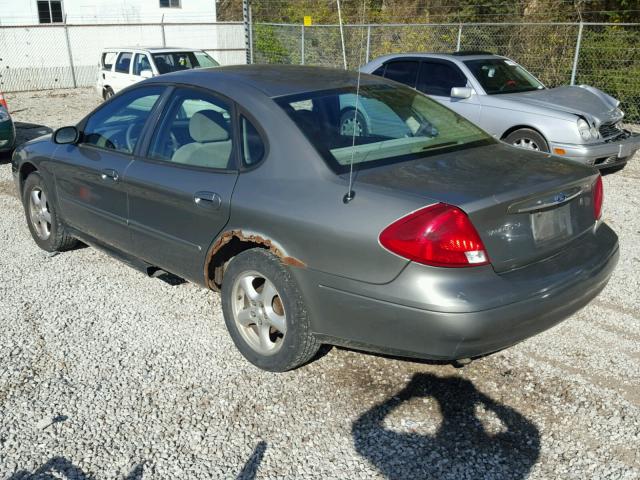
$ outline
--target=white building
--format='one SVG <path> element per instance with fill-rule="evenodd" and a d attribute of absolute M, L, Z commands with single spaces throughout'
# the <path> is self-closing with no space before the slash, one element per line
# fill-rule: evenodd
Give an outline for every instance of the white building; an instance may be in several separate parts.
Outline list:
<path fill-rule="evenodd" d="M 167 22 L 216 22 L 216 0 L 0 0 L 0 25 L 24 25 L 62 23 L 66 15 L 67 23 L 132 23 L 159 22 L 163 19 Z"/>

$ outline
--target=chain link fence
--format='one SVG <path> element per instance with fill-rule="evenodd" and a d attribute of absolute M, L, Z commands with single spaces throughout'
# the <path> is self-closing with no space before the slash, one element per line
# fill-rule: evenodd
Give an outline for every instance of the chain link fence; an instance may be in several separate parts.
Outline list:
<path fill-rule="evenodd" d="M 5 92 L 94 86 L 96 82 L 101 50 L 106 47 L 167 46 L 204 49 L 222 64 L 245 63 L 246 49 L 243 23 L 188 23 L 62 24 L 45 26 L 35 25 L 11 26 L 0 26 L 0 90 Z"/>
<path fill-rule="evenodd" d="M 355 69 L 366 62 L 384 54 L 416 51 L 427 52 L 451 52 L 459 50 L 483 50 L 507 56 L 519 62 L 550 87 L 569 84 L 590 84 L 621 100 L 628 122 L 640 123 L 640 24 L 582 23 L 466 23 L 462 24 L 424 24 L 344 25 L 345 52 L 348 68 Z M 339 25 L 321 25 L 307 26 L 287 24 L 259 23 L 252 26 L 251 56 L 254 63 L 308 64 L 343 67 L 343 55 Z"/>
<path fill-rule="evenodd" d="M 344 25 L 344 35 L 347 66 L 353 69 L 383 54 L 415 51 L 448 52 L 459 50 L 485 50 L 510 57 L 522 64 L 550 87 L 572 83 L 593 85 L 621 100 L 628 122 L 640 123 L 640 24 L 582 23 L 466 23 L 462 24 L 396 24 Z M 222 64 L 246 63 L 246 49 L 243 23 L 159 23 L 26 25 L 20 26 L 0 26 L 0 90 L 5 92 L 95 85 L 100 51 L 106 47 L 129 46 L 174 46 L 204 49 L 210 53 Z M 314 25 L 255 23 L 250 28 L 250 57 L 254 63 L 278 63 L 319 65 L 343 67 L 343 54 L 339 25 Z"/>

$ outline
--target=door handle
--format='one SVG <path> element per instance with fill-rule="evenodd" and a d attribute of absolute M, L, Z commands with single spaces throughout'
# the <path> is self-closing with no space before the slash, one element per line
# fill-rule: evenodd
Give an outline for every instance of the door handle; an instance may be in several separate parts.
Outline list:
<path fill-rule="evenodd" d="M 118 172 L 116 170 L 112 169 L 104 169 L 106 170 L 102 170 L 100 175 L 102 180 L 110 180 L 114 182 L 117 182 L 119 178 Z"/>
<path fill-rule="evenodd" d="M 199 191 L 194 194 L 193 199 L 195 204 L 200 207 L 215 210 L 217 210 L 221 207 L 222 201 L 221 197 L 217 193 L 205 191 Z"/>

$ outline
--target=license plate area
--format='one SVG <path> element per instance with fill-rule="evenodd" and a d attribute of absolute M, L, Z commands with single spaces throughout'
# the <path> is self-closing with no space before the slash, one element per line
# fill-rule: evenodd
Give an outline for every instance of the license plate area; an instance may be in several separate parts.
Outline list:
<path fill-rule="evenodd" d="M 530 213 L 531 226 L 534 240 L 539 243 L 559 240 L 571 236 L 573 232 L 571 217 L 571 204 L 569 203 L 559 207 L 547 210 Z"/>

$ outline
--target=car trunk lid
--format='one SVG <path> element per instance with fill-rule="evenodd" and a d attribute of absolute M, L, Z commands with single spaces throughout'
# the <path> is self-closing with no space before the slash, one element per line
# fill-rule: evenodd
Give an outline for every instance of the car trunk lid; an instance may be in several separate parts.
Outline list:
<path fill-rule="evenodd" d="M 514 269 L 556 254 L 565 246 L 594 226 L 594 216 L 591 190 L 596 174 L 593 169 L 545 154 L 518 149 L 499 143 L 488 146 L 455 151 L 380 167 L 359 171 L 355 186 L 363 183 L 382 188 L 401 190 L 413 195 L 425 196 L 425 204 L 441 202 L 457 206 L 467 213 L 482 239 L 494 269 L 498 272 Z"/>

